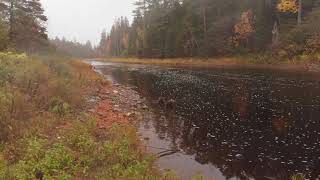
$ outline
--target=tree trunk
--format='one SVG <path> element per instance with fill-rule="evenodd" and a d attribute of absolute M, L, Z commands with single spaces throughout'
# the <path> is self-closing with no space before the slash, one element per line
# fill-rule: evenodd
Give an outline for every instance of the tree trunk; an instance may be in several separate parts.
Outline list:
<path fill-rule="evenodd" d="M 143 0 L 143 56 L 146 56 L 146 49 L 147 45 L 146 38 L 146 28 L 147 30 L 146 23 L 146 0 Z"/>
<path fill-rule="evenodd" d="M 209 49 L 208 45 L 209 46 L 208 36 L 207 29 L 207 22 L 206 9 L 207 3 L 206 5 L 206 0 L 203 0 L 202 6 L 204 7 L 202 7 L 203 13 L 203 21 L 204 35 L 204 39 L 205 53 L 205 57 L 208 58 Z"/>
<path fill-rule="evenodd" d="M 298 14 L 298 20 L 297 21 L 298 25 L 301 25 L 302 21 L 302 0 L 299 0 Z"/>
<path fill-rule="evenodd" d="M 14 34 L 13 34 L 14 14 L 14 3 L 12 0 L 10 4 L 9 15 L 9 38 L 10 42 L 13 42 Z"/>
<path fill-rule="evenodd" d="M 279 30 L 279 26 L 277 21 L 275 21 L 274 24 L 272 32 L 272 48 L 276 47 L 278 45 L 279 41 L 279 33 L 280 35 Z"/>

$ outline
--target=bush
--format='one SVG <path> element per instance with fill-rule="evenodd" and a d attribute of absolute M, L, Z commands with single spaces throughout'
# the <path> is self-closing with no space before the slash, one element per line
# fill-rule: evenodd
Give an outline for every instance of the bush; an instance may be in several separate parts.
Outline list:
<path fill-rule="evenodd" d="M 313 54 L 317 52 L 320 52 L 320 33 L 315 33 L 307 39 L 306 47 L 306 51 L 309 53 Z"/>
<path fill-rule="evenodd" d="M 95 176 L 100 178 L 97 179 L 126 179 L 130 178 L 137 179 L 145 179 L 145 177 L 152 176 L 151 168 L 153 160 L 151 157 L 145 156 L 139 148 L 136 134 L 134 128 L 129 126 L 115 126 L 109 129 L 105 140 L 99 139 L 95 137 L 95 130 L 96 126 L 93 120 L 88 120 L 85 124 L 81 123 L 75 126 L 75 128 L 67 133 L 66 139 L 71 149 L 78 152 L 78 158 L 80 161 L 84 172 L 88 173 L 88 177 Z M 95 167 L 101 167 L 97 169 L 92 169 Z"/>
<path fill-rule="evenodd" d="M 67 114 L 71 112 L 71 110 L 70 105 L 62 100 L 62 99 L 54 97 L 54 98 L 51 99 L 50 104 L 50 111 L 58 114 L 61 116 Z"/>
<path fill-rule="evenodd" d="M 22 158 L 10 171 L 10 176 L 16 179 L 34 179 L 38 176 L 44 177 L 46 179 L 69 179 L 74 173 L 77 166 L 77 162 L 74 155 L 73 155 L 71 150 L 66 147 L 62 144 L 56 143 L 48 147 L 48 142 L 43 139 L 29 139 L 26 140 L 28 144 Z"/>
<path fill-rule="evenodd" d="M 0 126 L 0 142 L 8 140 L 9 136 L 13 136 L 21 134 L 19 126 L 23 127 L 27 122 L 31 122 L 31 117 L 42 112 L 49 111 L 58 115 L 63 116 L 67 115 L 75 110 L 81 111 L 84 104 L 83 94 L 85 93 L 82 89 L 83 82 L 81 82 L 77 79 L 77 75 L 71 66 L 70 61 L 64 61 L 48 58 L 37 59 L 29 57 L 24 54 L 17 54 L 10 52 L 0 52 Z"/>

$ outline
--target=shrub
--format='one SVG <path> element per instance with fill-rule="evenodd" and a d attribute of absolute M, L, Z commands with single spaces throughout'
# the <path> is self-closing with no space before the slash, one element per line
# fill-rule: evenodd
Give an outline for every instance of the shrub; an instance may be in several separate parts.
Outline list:
<path fill-rule="evenodd" d="M 55 97 L 51 99 L 50 104 L 50 111 L 58 114 L 61 116 L 65 115 L 66 114 L 71 112 L 71 109 L 69 104 L 65 102 L 62 99 Z"/>
<path fill-rule="evenodd" d="M 315 53 L 320 51 L 320 33 L 315 33 L 307 39 L 306 47 L 306 51 L 309 53 Z"/>
<path fill-rule="evenodd" d="M 21 133 L 19 126 L 23 127 L 27 122 L 31 122 L 31 117 L 41 112 L 49 111 L 58 115 L 63 116 L 67 115 L 74 110 L 80 111 L 84 103 L 83 94 L 85 93 L 81 88 L 81 84 L 77 78 L 77 75 L 71 66 L 70 61 L 62 61 L 51 59 L 40 59 L 28 57 L 24 54 L 17 54 L 10 52 L 0 52 L 0 126 L 0 142 L 8 140 L 8 136 L 14 136 Z"/>
<path fill-rule="evenodd" d="M 22 158 L 10 171 L 11 175 L 9 176 L 19 179 L 35 179 L 36 176 L 42 176 L 46 179 L 67 179 L 73 175 L 77 166 L 77 162 L 74 155 L 73 155 L 71 150 L 66 147 L 62 144 L 56 143 L 48 147 L 48 142 L 43 139 L 27 139 L 28 146 L 27 144 L 26 151 Z"/>

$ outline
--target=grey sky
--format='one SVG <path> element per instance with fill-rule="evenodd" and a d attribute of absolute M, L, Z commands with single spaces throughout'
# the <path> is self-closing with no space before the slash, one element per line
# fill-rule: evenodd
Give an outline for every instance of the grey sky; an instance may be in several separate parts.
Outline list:
<path fill-rule="evenodd" d="M 132 16 L 132 11 L 134 8 L 133 4 L 134 0 L 41 0 L 42 3 L 46 11 L 46 15 L 47 15 L 49 19 L 48 24 L 48 33 L 51 38 L 58 36 L 59 37 L 65 37 L 70 40 L 76 39 L 81 42 L 85 42 L 89 40 L 95 44 L 99 43 L 100 35 L 103 29 L 110 30 L 111 27 L 116 17 L 127 16 L 131 22 Z"/>

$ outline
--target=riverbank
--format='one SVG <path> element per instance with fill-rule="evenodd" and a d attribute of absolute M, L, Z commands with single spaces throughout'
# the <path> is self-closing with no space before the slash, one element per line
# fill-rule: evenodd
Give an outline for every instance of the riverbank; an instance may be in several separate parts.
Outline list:
<path fill-rule="evenodd" d="M 124 114 L 117 109 L 118 105 L 112 99 L 118 90 L 93 71 L 91 66 L 78 61 L 48 57 L 29 57 L 25 55 L 19 55 L 12 53 L 0 53 L 0 154 L 0 179 L 129 179 L 148 179 L 152 178 L 167 179 L 167 174 L 160 176 L 153 166 L 154 158 L 146 153 L 140 143 L 139 137 L 134 126 L 135 118 L 133 114 Z"/>
<path fill-rule="evenodd" d="M 180 67 L 186 67 L 213 68 L 231 68 L 238 67 L 260 69 L 265 69 L 301 72 L 320 73 L 320 64 L 315 62 L 307 61 L 284 61 L 280 62 L 272 61 L 268 62 L 263 60 L 263 61 L 259 60 L 255 58 L 233 57 L 208 59 L 188 58 L 190 59 L 185 58 L 167 59 L 150 59 L 128 58 L 118 58 L 113 57 L 109 58 L 97 58 L 97 60 L 104 61 L 119 63 L 129 63 L 136 64 L 155 65 L 163 66 Z"/>

